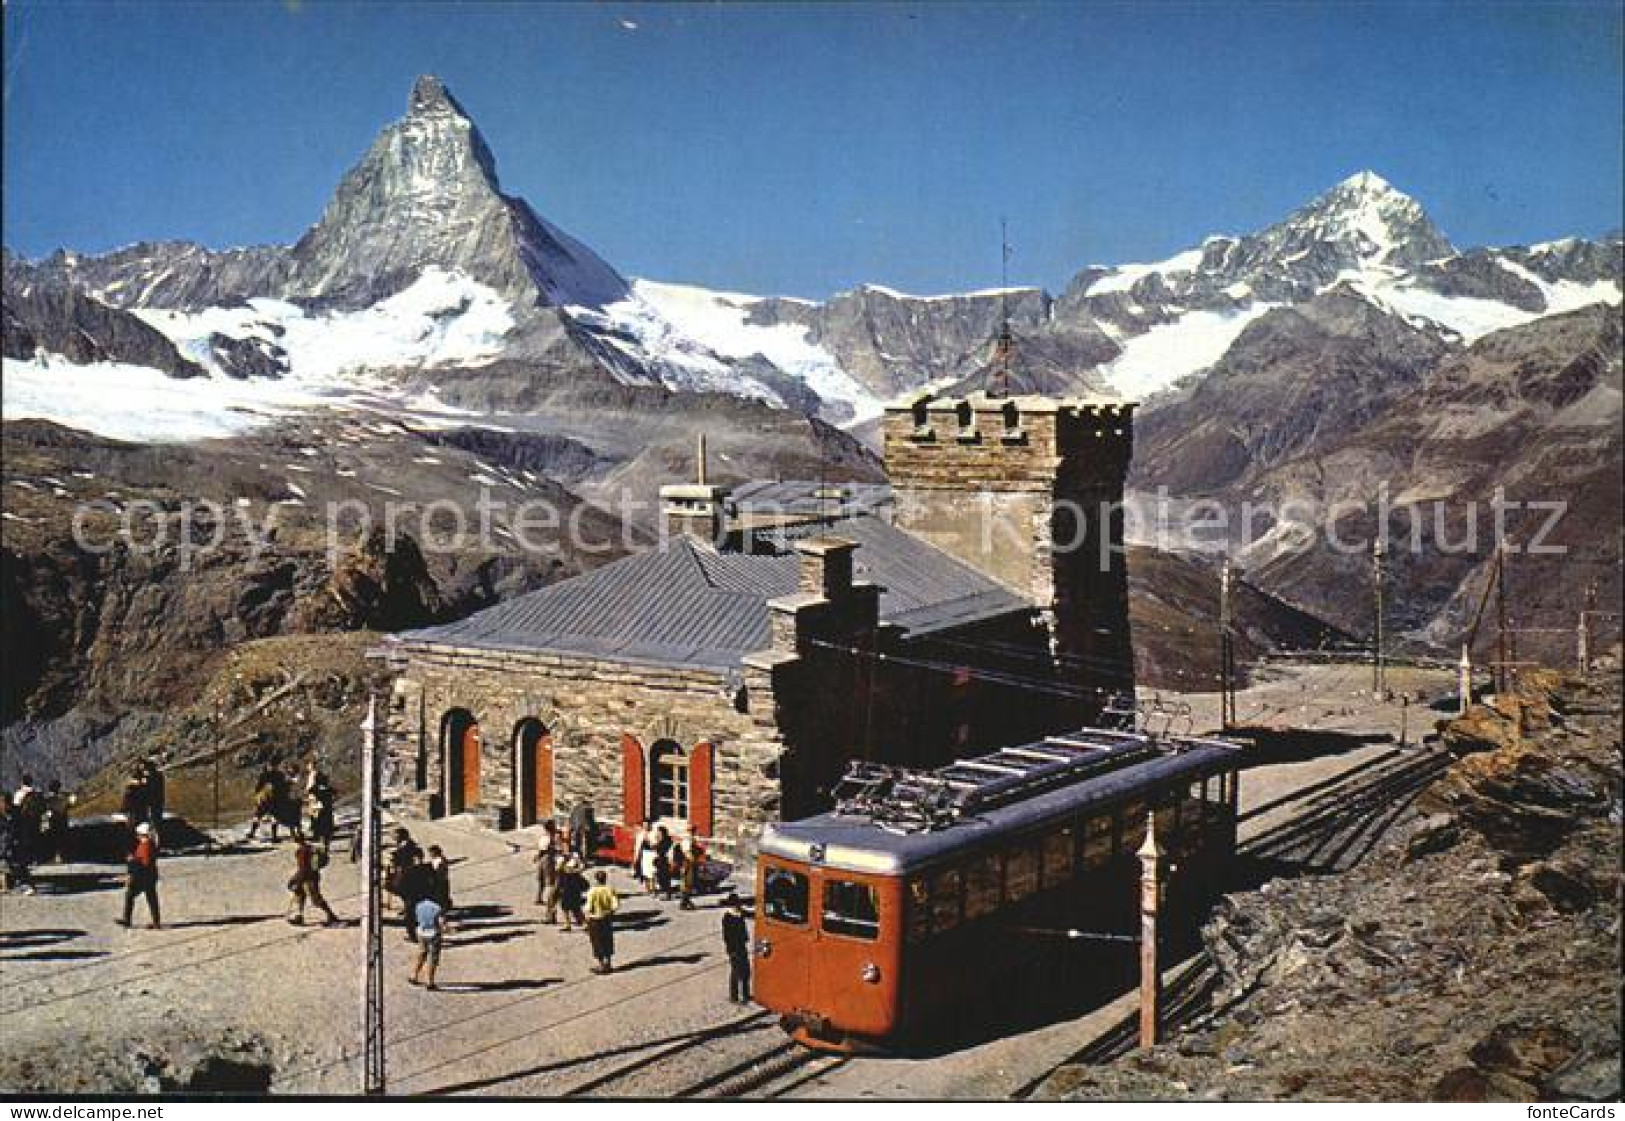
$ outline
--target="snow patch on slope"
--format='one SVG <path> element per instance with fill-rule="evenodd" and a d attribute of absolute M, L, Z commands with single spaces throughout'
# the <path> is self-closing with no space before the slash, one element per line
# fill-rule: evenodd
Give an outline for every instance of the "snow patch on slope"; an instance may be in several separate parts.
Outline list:
<path fill-rule="evenodd" d="M 1112 390 L 1126 399 L 1141 400 L 1168 389 L 1181 379 L 1216 363 L 1248 324 L 1276 305 L 1268 303 L 1254 303 L 1238 311 L 1196 311 L 1187 313 L 1174 322 L 1156 325 L 1145 332 L 1122 341 L 1122 354 L 1099 370 Z"/>
<path fill-rule="evenodd" d="M 1172 275 L 1190 273 L 1200 265 L 1205 251 L 1200 248 L 1191 248 L 1163 261 L 1149 264 L 1127 264 L 1115 267 L 1104 276 L 1092 283 L 1084 294 L 1094 296 L 1127 291 L 1138 281 L 1151 274 Z"/>
<path fill-rule="evenodd" d="M 760 355 L 781 371 L 802 382 L 851 423 L 880 415 L 884 405 L 845 371 L 828 351 L 808 341 L 806 328 L 795 324 L 759 325 L 746 321 L 757 297 L 639 279 L 633 282 L 633 297 L 604 308 L 601 314 L 573 307 L 571 314 L 609 329 L 609 338 L 632 353 L 639 352 L 658 368 L 675 371 L 688 388 L 704 388 L 753 396 L 777 405 L 783 403 L 772 387 L 743 373 L 730 361 Z"/>
<path fill-rule="evenodd" d="M 1421 318 L 1446 327 L 1469 343 L 1496 331 L 1519 326 L 1543 317 L 1565 313 L 1600 302 L 1619 304 L 1622 295 L 1620 285 L 1610 280 L 1587 283 L 1570 281 L 1548 282 L 1511 261 L 1498 258 L 1497 265 L 1539 287 L 1547 305 L 1543 310 L 1529 311 L 1503 302 L 1474 297 L 1445 295 L 1417 285 L 1392 271 L 1378 268 L 1344 272 L 1340 276 L 1364 296 L 1408 318 Z"/>
<path fill-rule="evenodd" d="M 273 416 L 319 403 L 300 388 L 278 379 L 239 380 L 222 377 L 176 379 L 154 368 L 117 363 L 75 364 L 63 357 L 41 352 L 28 361 L 6 358 L 3 364 L 4 392 L 0 410 L 5 419 L 40 418 L 117 439 L 146 442 L 179 442 L 240 434 L 269 421 Z"/>
<path fill-rule="evenodd" d="M 376 304 L 358 311 L 312 314 L 295 304 L 268 298 L 252 299 L 242 306 L 188 312 L 140 308 L 133 312 L 171 339 L 182 353 L 212 372 L 221 372 L 208 342 L 213 332 L 240 339 L 256 339 L 286 350 L 290 376 L 300 380 L 326 382 L 351 372 L 389 367 L 430 367 L 480 364 L 497 358 L 514 323 L 510 303 L 494 290 L 460 274 L 429 267 L 411 286 Z"/>
<path fill-rule="evenodd" d="M 432 426 L 475 414 L 448 406 L 430 392 L 405 399 L 391 382 L 370 371 L 405 366 L 424 368 L 475 364 L 498 357 L 513 320 L 508 302 L 492 290 L 461 275 L 430 268 L 407 289 L 371 307 L 353 312 L 313 314 L 294 304 L 272 299 L 254 299 L 241 306 L 190 312 L 144 309 L 135 312 L 210 373 L 206 378 L 176 379 L 152 368 L 121 363 L 75 364 L 59 355 L 40 352 L 27 361 L 6 359 L 0 412 L 8 419 L 42 418 L 113 438 L 149 442 L 179 442 L 235 435 L 298 412 L 328 406 L 403 414 Z M 208 342 L 215 333 L 283 348 L 289 372 L 276 378 L 234 378 L 221 369 Z"/>

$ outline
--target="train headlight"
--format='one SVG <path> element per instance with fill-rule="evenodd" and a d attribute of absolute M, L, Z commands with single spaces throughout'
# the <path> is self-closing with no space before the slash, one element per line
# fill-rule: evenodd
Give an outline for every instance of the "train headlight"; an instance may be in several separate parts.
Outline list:
<path fill-rule="evenodd" d="M 756 939 L 754 946 L 754 950 L 757 957 L 762 958 L 766 958 L 770 955 L 771 949 L 771 944 L 766 938 Z"/>
<path fill-rule="evenodd" d="M 881 978 L 879 967 L 872 963 L 866 963 L 863 967 L 860 975 L 863 981 L 868 983 L 875 984 L 879 982 Z"/>

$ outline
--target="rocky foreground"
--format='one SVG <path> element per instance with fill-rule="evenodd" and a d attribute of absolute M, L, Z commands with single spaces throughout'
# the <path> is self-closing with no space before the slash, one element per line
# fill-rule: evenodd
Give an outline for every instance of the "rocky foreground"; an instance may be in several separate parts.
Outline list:
<path fill-rule="evenodd" d="M 1585 680 L 1544 673 L 1527 675 L 1517 695 L 1473 710 L 1440 730 L 1454 760 L 1420 796 L 1407 826 L 1394 829 L 1363 865 L 1332 876 L 1270 880 L 1258 890 L 1227 897 L 1202 934 L 1220 981 L 1211 1009 L 1162 1046 L 1103 1065 L 1063 1065 L 1041 1088 L 1039 1097 L 1081 1099 L 1608 1100 L 1620 1094 L 1621 705 L 1617 671 Z"/>

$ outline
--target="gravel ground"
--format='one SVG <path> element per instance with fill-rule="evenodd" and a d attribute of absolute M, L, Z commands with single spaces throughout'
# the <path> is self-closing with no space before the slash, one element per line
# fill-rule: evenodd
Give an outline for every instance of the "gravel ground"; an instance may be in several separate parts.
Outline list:
<path fill-rule="evenodd" d="M 231 1085 L 283 1093 L 351 1093 L 357 1085 L 359 935 L 356 927 L 290 926 L 283 918 L 292 850 L 258 842 L 215 856 L 174 856 L 163 863 L 164 930 L 122 929 L 112 923 L 120 901 L 116 868 L 76 865 L 47 866 L 41 895 L 0 897 L 0 1088 L 116 1092 Z M 398 927 L 386 929 L 388 1082 L 391 1094 L 471 1093 L 522 1096 L 672 1096 L 733 1071 L 752 1073 L 751 1059 L 778 1054 L 784 1041 L 771 1017 L 726 1001 L 726 968 L 714 895 L 692 913 L 644 895 L 618 869 L 610 875 L 623 900 L 614 975 L 594 977 L 585 937 L 542 925 L 534 899 L 530 832 L 497 834 L 453 819 L 409 825 L 421 844 L 439 843 L 453 860 L 453 891 L 461 910 L 444 956 L 438 993 L 408 985 L 413 950 Z M 1007 1097 L 1046 1073 L 1126 1014 L 1121 1000 L 1081 1016 L 928 1059 L 818 1060 L 769 1084 L 765 1091 L 829 1097 Z M 1381 763 L 1393 754 L 1399 708 L 1361 701 L 1354 667 L 1291 670 L 1242 694 L 1242 715 L 1311 695 L 1364 735 L 1331 755 L 1251 769 L 1243 781 L 1243 813 L 1266 807 L 1244 826 L 1244 834 L 1268 828 L 1293 811 L 1292 793 Z M 328 898 L 343 918 L 356 918 L 358 874 L 340 853 L 326 875 Z"/>

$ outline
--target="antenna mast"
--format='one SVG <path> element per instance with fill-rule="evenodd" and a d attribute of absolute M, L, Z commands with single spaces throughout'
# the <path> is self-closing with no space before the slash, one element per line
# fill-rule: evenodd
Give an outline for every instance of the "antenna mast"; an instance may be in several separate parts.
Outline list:
<path fill-rule="evenodd" d="M 1013 345 L 1008 309 L 1008 267 L 1011 251 L 1007 235 L 1007 222 L 1001 216 L 1001 286 L 999 295 L 1000 309 L 1000 325 L 994 357 L 994 369 L 990 392 L 990 396 L 1001 398 L 1008 396 L 1010 368 Z"/>

